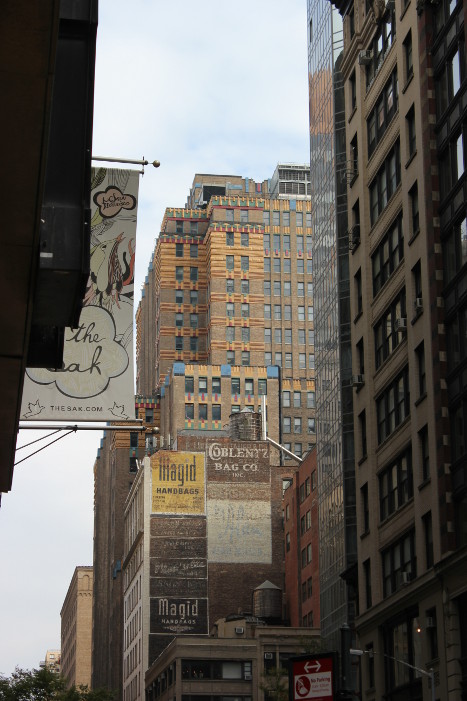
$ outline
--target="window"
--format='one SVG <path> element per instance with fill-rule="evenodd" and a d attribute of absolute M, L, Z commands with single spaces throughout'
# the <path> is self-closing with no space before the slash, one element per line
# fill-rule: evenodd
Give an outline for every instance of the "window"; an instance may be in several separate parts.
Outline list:
<path fill-rule="evenodd" d="M 309 305 L 307 309 L 307 314 L 308 320 L 309 322 L 313 322 L 314 318 L 314 310 L 312 305 Z"/>
<path fill-rule="evenodd" d="M 407 133 L 408 151 L 408 155 L 410 159 L 415 153 L 416 151 L 416 139 L 415 116 L 415 112 L 413 104 L 406 116 Z"/>
<path fill-rule="evenodd" d="M 290 274 L 291 272 L 291 262 L 290 258 L 284 258 L 283 261 L 283 270 L 284 274 Z"/>
<path fill-rule="evenodd" d="M 227 302 L 226 305 L 226 316 L 230 318 L 233 318 L 235 314 L 235 306 L 233 302 Z"/>
<path fill-rule="evenodd" d="M 368 533 L 370 529 L 369 512 L 369 504 L 368 483 L 366 483 L 360 488 L 361 496 L 362 518 L 363 532 L 364 534 Z"/>
<path fill-rule="evenodd" d="M 265 366 L 268 366 L 272 365 L 272 353 L 270 352 L 265 352 L 264 357 L 264 362 Z"/>
<path fill-rule="evenodd" d="M 306 369 L 306 354 L 304 353 L 299 353 L 299 369 Z"/>
<path fill-rule="evenodd" d="M 249 316 L 249 303 L 242 303 L 241 306 L 241 314 L 242 318 L 248 318 Z"/>
<path fill-rule="evenodd" d="M 356 300 L 357 306 L 356 313 L 357 311 L 357 316 L 361 314 L 363 310 L 362 286 L 361 268 L 359 268 L 354 277 L 355 298 Z"/>
<path fill-rule="evenodd" d="M 259 378 L 258 381 L 258 395 L 261 396 L 266 396 L 267 394 L 267 380 L 265 379 Z"/>
<path fill-rule="evenodd" d="M 410 414 L 410 395 L 409 388 L 408 367 L 405 367 L 401 373 L 390 383 L 376 400 L 377 427 L 378 429 L 378 444 L 381 444 Z"/>
<path fill-rule="evenodd" d="M 176 233 L 179 234 L 183 233 L 183 220 L 177 220 L 176 223 Z"/>
<path fill-rule="evenodd" d="M 274 287 L 274 296 L 281 296 L 281 285 L 280 281 L 274 281 L 273 285 Z"/>
<path fill-rule="evenodd" d="M 411 235 L 413 236 L 419 232 L 419 213 L 418 190 L 418 184 L 416 181 L 409 192 L 409 201 L 411 221 Z"/>
<path fill-rule="evenodd" d="M 288 304 L 284 305 L 284 320 L 291 320 L 292 316 L 291 305 L 286 305 Z"/>
<path fill-rule="evenodd" d="M 283 211 L 282 215 L 283 221 L 283 227 L 290 226 L 290 211 Z"/>
<path fill-rule="evenodd" d="M 198 337 L 190 337 L 190 351 L 193 352 L 197 352 L 198 350 Z"/>
<path fill-rule="evenodd" d="M 385 14 L 375 35 L 371 44 L 368 48 L 371 52 L 371 59 L 366 68 L 366 83 L 367 89 L 370 85 L 382 65 L 387 54 L 392 44 L 396 34 L 395 12 L 392 10 Z"/>
<path fill-rule="evenodd" d="M 243 343 L 249 343 L 250 341 L 250 328 L 248 327 L 242 327 L 241 332 L 241 339 Z"/>
<path fill-rule="evenodd" d="M 249 286 L 249 281 L 248 279 L 244 279 L 242 280 L 241 281 L 241 293 L 245 295 L 249 294 L 250 287 Z"/>
<path fill-rule="evenodd" d="M 226 246 L 234 246 L 234 232 L 226 232 Z"/>
<path fill-rule="evenodd" d="M 303 213 L 298 211 L 296 211 L 296 227 L 303 227 Z"/>
<path fill-rule="evenodd" d="M 290 252 L 290 234 L 283 234 L 283 247 L 286 252 L 286 253 Z"/>
<path fill-rule="evenodd" d="M 301 321 L 305 321 L 305 307 L 303 306 L 298 306 L 297 310 L 298 316 L 298 320 Z"/>
<path fill-rule="evenodd" d="M 232 255 L 227 255 L 226 258 L 226 270 L 234 270 L 234 256 Z"/>
<path fill-rule="evenodd" d="M 194 404 L 192 403 L 188 403 L 186 404 L 185 405 L 185 418 L 188 419 L 194 419 Z"/>
<path fill-rule="evenodd" d="M 455 51 L 448 57 L 446 61 L 441 63 L 441 71 L 435 76 L 435 95 L 437 99 L 437 115 L 439 119 L 450 105 L 460 86 L 465 77 L 465 46 L 463 36 L 455 47 Z"/>
<path fill-rule="evenodd" d="M 196 236 L 198 233 L 198 222 L 192 221 L 190 223 L 190 233 L 193 237 L 194 234 Z"/>
<path fill-rule="evenodd" d="M 281 344 L 282 342 L 282 331 L 280 328 L 276 328 L 274 331 L 274 340 L 276 344 Z"/>
<path fill-rule="evenodd" d="M 421 263 L 419 259 L 412 269 L 412 275 L 414 294 L 415 299 L 418 298 L 422 298 L 422 288 L 421 267 Z"/>
<path fill-rule="evenodd" d="M 356 79 L 355 70 L 353 71 L 349 79 L 349 84 L 350 106 L 350 112 L 353 112 L 354 109 L 356 109 L 357 103 Z"/>
<path fill-rule="evenodd" d="M 273 234 L 273 248 L 276 253 L 280 252 L 281 246 L 280 234 Z"/>
<path fill-rule="evenodd" d="M 213 404 L 212 407 L 212 420 L 215 421 L 220 421 L 221 419 L 221 405 L 219 404 Z"/>
<path fill-rule="evenodd" d="M 221 392 L 221 381 L 220 377 L 212 377 L 212 394 L 220 394 Z"/>
<path fill-rule="evenodd" d="M 241 270 L 244 271 L 248 271 L 249 269 L 249 257 L 247 256 L 241 256 Z"/>
<path fill-rule="evenodd" d="M 429 659 L 433 660 L 437 658 L 439 654 L 438 644 L 437 629 L 437 620 L 436 609 L 435 607 L 426 611 L 426 632 L 428 640 L 429 654 Z"/>
<path fill-rule="evenodd" d="M 198 290 L 190 290 L 190 304 L 193 306 L 197 306 L 198 304 Z"/>
<path fill-rule="evenodd" d="M 176 281 L 183 281 L 184 270 L 183 266 L 176 266 Z"/>
<path fill-rule="evenodd" d="M 378 477 L 379 487 L 380 513 L 380 520 L 383 521 L 409 501 L 413 496 L 412 454 L 409 446 L 398 458 L 380 472 Z"/>
<path fill-rule="evenodd" d="M 176 257 L 183 258 L 183 243 L 176 243 Z"/>
<path fill-rule="evenodd" d="M 271 319 L 271 305 L 269 304 L 265 304 L 264 307 L 264 318 L 267 319 Z"/>
<path fill-rule="evenodd" d="M 198 281 L 198 267 L 191 266 L 190 269 L 190 281 L 194 282 Z"/>
<path fill-rule="evenodd" d="M 403 43 L 404 56 L 405 68 L 405 81 L 407 84 L 413 76 L 413 65 L 412 44 L 412 40 L 411 31 L 409 31 Z"/>
<path fill-rule="evenodd" d="M 304 274 L 304 259 L 302 258 L 298 258 L 296 262 L 297 264 L 297 274 Z"/>
<path fill-rule="evenodd" d="M 365 459 L 367 456 L 367 442 L 366 419 L 366 412 L 364 409 L 359 415 L 360 443 L 361 441 L 361 460 Z"/>
<path fill-rule="evenodd" d="M 383 597 L 386 597 L 404 586 L 408 581 L 416 576 L 415 531 L 412 530 L 382 552 L 383 588 Z"/>
<path fill-rule="evenodd" d="M 226 293 L 229 294 L 233 294 L 234 292 L 234 281 L 235 280 L 227 278 L 229 279 L 226 279 Z"/>
<path fill-rule="evenodd" d="M 306 226 L 307 228 L 311 228 L 312 224 L 312 217 L 311 212 L 306 212 Z"/>
<path fill-rule="evenodd" d="M 199 377 L 198 382 L 198 390 L 199 394 L 202 394 L 207 393 L 207 377 Z"/>
<path fill-rule="evenodd" d="M 425 361 L 424 342 L 422 342 L 415 350 L 417 360 L 418 374 L 418 382 L 419 398 L 425 396 L 426 392 L 426 370 Z"/>
<path fill-rule="evenodd" d="M 263 213 L 263 225 L 268 226 L 269 226 L 270 222 L 270 213 L 268 210 L 264 210 Z M 268 247 L 269 249 L 269 246 Z"/>
<path fill-rule="evenodd" d="M 227 326 L 226 329 L 226 341 L 232 343 L 235 339 L 235 327 L 233 326 Z"/>
<path fill-rule="evenodd" d="M 271 333 L 271 329 L 265 327 L 264 332 L 264 341 L 266 344 L 270 344 L 272 339 Z"/>
<path fill-rule="evenodd" d="M 305 345 L 305 329 L 298 329 L 298 341 L 299 345 Z"/>
<path fill-rule="evenodd" d="M 269 297 L 271 296 L 271 281 L 269 280 L 264 280 L 263 285 L 264 296 Z"/>
<path fill-rule="evenodd" d="M 372 256 L 372 265 L 373 295 L 375 296 L 384 285 L 402 260 L 404 256 L 404 242 L 402 213 L 400 213 L 390 227 L 388 231 L 382 239 Z"/>
<path fill-rule="evenodd" d="M 250 395 L 254 394 L 254 383 L 253 379 L 249 378 L 245 378 L 245 393 L 246 395 Z"/>
<path fill-rule="evenodd" d="M 419 445 L 421 464 L 421 477 L 423 482 L 429 479 L 430 475 L 429 451 L 428 436 L 428 426 L 424 426 L 419 432 Z"/>
<path fill-rule="evenodd" d="M 355 179 L 358 174 L 359 170 L 358 165 L 358 145 L 357 134 L 355 134 L 350 143 L 350 170 L 349 175 L 351 182 Z"/>
<path fill-rule="evenodd" d="M 284 416 L 283 419 L 283 433 L 291 433 L 291 417 Z"/>
<path fill-rule="evenodd" d="M 430 569 L 434 564 L 433 541 L 432 518 L 431 510 L 422 517 L 424 535 L 425 547 L 426 569 Z"/>
<path fill-rule="evenodd" d="M 287 352 L 285 354 L 285 367 L 288 368 L 292 368 L 292 354 L 293 353 Z"/>
<path fill-rule="evenodd" d="M 365 605 L 368 610 L 372 605 L 371 579 L 371 562 L 369 558 L 363 562 L 364 583 L 365 591 Z"/>
<path fill-rule="evenodd" d="M 292 329 L 288 328 L 284 329 L 284 341 L 286 345 L 291 345 L 292 343 Z"/>
<path fill-rule="evenodd" d="M 419 614 L 418 608 L 415 604 L 414 607 L 401 614 L 394 620 L 384 626 L 383 631 L 384 643 L 386 690 L 391 692 L 385 695 L 394 699 L 399 698 L 401 694 L 409 699 L 421 698 L 422 694 L 422 686 L 421 675 L 415 668 L 423 668 L 421 649 Z M 400 665 L 400 661 L 407 663 Z"/>
<path fill-rule="evenodd" d="M 274 258 L 273 263 L 274 273 L 276 274 L 280 274 L 281 270 L 281 259 L 279 258 Z"/>
<path fill-rule="evenodd" d="M 190 316 L 190 327 L 194 329 L 198 328 L 198 314 L 194 313 L 191 313 Z"/>
<path fill-rule="evenodd" d="M 461 220 L 455 223 L 449 230 L 443 242 L 445 282 L 449 283 L 467 262 L 467 220 L 463 216 Z"/>
<path fill-rule="evenodd" d="M 307 430 L 308 434 L 315 434 L 316 432 L 316 422 L 315 418 L 311 417 L 310 416 L 307 420 Z"/>
<path fill-rule="evenodd" d="M 313 329 L 309 329 L 308 332 L 308 342 L 310 346 L 314 346 L 314 331 Z"/>
<path fill-rule="evenodd" d="M 367 666 L 368 664 L 367 672 L 368 688 L 374 688 L 375 684 L 375 678 L 374 655 L 374 648 L 373 643 L 367 644 L 365 649 L 366 653 L 365 657 L 367 660 Z"/>
<path fill-rule="evenodd" d="M 400 182 L 401 173 L 400 164 L 400 145 L 398 140 L 393 147 L 369 187 L 370 201 L 370 216 L 372 227 L 385 208 L 388 202 L 396 190 Z"/>
<path fill-rule="evenodd" d="M 207 404 L 201 402 L 198 406 L 198 417 L 200 421 L 203 420 L 207 420 Z"/>
<path fill-rule="evenodd" d="M 275 352 L 275 365 L 279 366 L 280 368 L 282 365 L 282 356 L 281 352 Z"/>
<path fill-rule="evenodd" d="M 242 366 L 249 366 L 250 364 L 250 352 L 248 351 L 243 350 L 241 354 L 241 360 Z"/>
<path fill-rule="evenodd" d="M 273 210 L 273 225 L 275 226 L 279 226 L 280 224 L 280 212 L 277 210 Z"/>
<path fill-rule="evenodd" d="M 307 394 L 307 408 L 315 408 L 316 404 L 315 403 L 315 392 L 313 391 L 308 391 Z"/>
<path fill-rule="evenodd" d="M 380 141 L 387 130 L 398 108 L 398 84 L 397 69 L 395 69 L 382 91 L 377 100 L 375 106 L 371 111 L 367 119 L 368 149 L 368 156 L 371 156 Z"/>
<path fill-rule="evenodd" d="M 277 320 L 281 320 L 281 305 L 274 305 L 274 319 Z"/>
<path fill-rule="evenodd" d="M 178 335 L 175 339 L 175 350 L 179 352 L 183 351 L 183 337 L 180 336 L 179 338 Z"/>
<path fill-rule="evenodd" d="M 248 211 L 247 209 L 244 209 L 240 210 L 240 222 L 243 223 L 247 223 L 248 221 Z M 242 245 L 248 245 L 248 243 L 244 244 L 242 242 Z"/>
<path fill-rule="evenodd" d="M 232 395 L 236 395 L 240 394 L 240 378 L 236 377 L 232 377 L 231 380 L 231 393 Z"/>
<path fill-rule="evenodd" d="M 406 299 L 405 288 L 403 288 L 391 305 L 378 320 L 374 327 L 375 355 L 375 363 L 377 370 L 383 363 L 394 351 L 402 341 L 404 337 L 402 333 L 398 330 L 396 322 L 400 319 L 406 319 Z"/>
<path fill-rule="evenodd" d="M 183 304 L 183 290 L 176 290 L 175 293 L 175 303 L 178 305 Z"/>
<path fill-rule="evenodd" d="M 286 550 L 287 552 L 290 551 L 290 547 L 291 543 L 290 532 L 286 533 L 286 540 L 285 538 L 286 545 Z"/>
<path fill-rule="evenodd" d="M 233 223 L 234 221 L 234 210 L 232 209 L 226 209 L 225 213 L 226 221 L 226 222 Z"/>
<path fill-rule="evenodd" d="M 294 391 L 293 394 L 293 404 L 294 408 L 300 408 L 301 406 L 301 392 L 299 391 Z"/>
<path fill-rule="evenodd" d="M 315 367 L 315 357 L 314 353 L 309 353 L 308 356 L 308 365 L 309 369 L 314 369 Z"/>
<path fill-rule="evenodd" d="M 227 364 L 231 365 L 235 365 L 235 351 L 231 350 L 228 350 L 226 354 L 226 356 Z"/>
<path fill-rule="evenodd" d="M 179 328 L 184 326 L 184 314 L 182 313 L 176 313 L 175 316 L 175 326 Z"/>
<path fill-rule="evenodd" d="M 300 297 L 304 297 L 304 282 L 298 282 L 297 285 L 297 295 Z"/>

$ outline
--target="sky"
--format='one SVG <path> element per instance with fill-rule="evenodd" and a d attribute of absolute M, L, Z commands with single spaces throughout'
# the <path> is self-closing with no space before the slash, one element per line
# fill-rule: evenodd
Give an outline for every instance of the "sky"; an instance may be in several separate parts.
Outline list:
<path fill-rule="evenodd" d="M 259 181 L 271 177 L 278 162 L 301 163 L 309 162 L 306 0 L 171 0 L 99 0 L 99 22 L 96 53 L 93 142 L 93 155 L 118 158 L 160 160 L 160 169 L 147 166 L 140 180 L 135 281 L 135 311 L 166 206 L 184 207 L 195 172 L 239 175 Z M 15 467 L 12 492 L 3 495 L 0 513 L 0 674 L 10 675 L 16 666 L 27 669 L 37 668 L 47 650 L 60 648 L 60 612 L 76 565 L 92 565 L 93 531 L 93 467 L 101 435 L 100 431 L 77 431 Z M 18 443 L 20 447 L 45 433 L 20 429 Z M 17 452 L 17 461 L 63 434 L 59 434 Z"/>

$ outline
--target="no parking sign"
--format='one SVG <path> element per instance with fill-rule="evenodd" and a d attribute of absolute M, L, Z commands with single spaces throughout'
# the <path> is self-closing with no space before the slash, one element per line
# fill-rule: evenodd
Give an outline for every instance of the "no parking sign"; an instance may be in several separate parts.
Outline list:
<path fill-rule="evenodd" d="M 290 681 L 289 686 L 289 701 L 334 701 L 334 697 L 336 685 L 336 677 L 337 671 L 335 653 L 320 653 L 292 658 L 289 661 L 290 665 L 289 672 Z"/>

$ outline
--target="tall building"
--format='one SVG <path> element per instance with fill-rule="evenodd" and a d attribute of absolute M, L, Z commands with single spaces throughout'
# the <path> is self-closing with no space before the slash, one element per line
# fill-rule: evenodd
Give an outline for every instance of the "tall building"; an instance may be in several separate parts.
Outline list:
<path fill-rule="evenodd" d="M 467 415 L 466 348 L 467 272 L 465 107 L 466 67 L 463 2 L 392 0 L 385 2 L 334 2 L 344 19 L 344 51 L 341 69 L 345 86 L 347 159 L 350 163 L 350 177 L 347 182 L 350 259 L 353 373 L 355 418 L 359 596 L 359 610 L 356 625 L 363 666 L 362 683 L 366 699 L 467 699 L 467 580 L 466 455 Z"/>
<path fill-rule="evenodd" d="M 93 569 L 89 566 L 81 566 L 76 568 L 69 586 L 61 611 L 61 673 L 66 679 L 69 686 L 91 686 L 92 620 Z"/>
<path fill-rule="evenodd" d="M 50 649 L 46 651 L 45 659 L 39 663 L 39 668 L 46 668 L 59 674 L 61 670 L 61 651 L 56 649 Z"/>
<path fill-rule="evenodd" d="M 345 124 L 342 67 L 343 34 L 341 17 L 327 0 L 307 0 L 308 38 L 311 183 L 315 314 L 314 318 L 317 434 L 316 455 L 318 471 L 320 562 L 320 620 L 322 637 L 332 649 L 340 649 L 340 629 L 344 623 L 353 626 L 357 585 L 356 572 L 357 545 L 356 531 L 355 477 L 351 372 L 349 256 L 347 228 L 347 190 L 348 168 L 345 150 Z"/>
<path fill-rule="evenodd" d="M 166 210 L 137 313 L 137 387 L 139 393 L 163 392 L 167 375 L 174 364 L 232 367 L 231 401 L 210 400 L 216 389 L 207 386 L 207 369 L 190 394 L 207 398 L 200 402 L 185 402 L 187 417 L 198 428 L 211 429 L 214 423 L 227 424 L 231 411 L 258 403 L 269 366 L 279 367 L 282 396 L 281 416 L 277 426 L 282 444 L 300 456 L 313 446 L 315 441 L 313 278 L 309 168 L 301 165 L 279 164 L 270 181 L 259 182 L 233 175 L 196 175 L 184 208 Z M 165 446 L 170 435 L 161 433 Z M 256 368 L 252 374 L 246 368 Z"/>

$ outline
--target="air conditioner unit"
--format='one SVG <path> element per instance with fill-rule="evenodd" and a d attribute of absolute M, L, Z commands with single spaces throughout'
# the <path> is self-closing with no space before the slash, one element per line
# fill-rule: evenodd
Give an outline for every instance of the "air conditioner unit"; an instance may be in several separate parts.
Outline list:
<path fill-rule="evenodd" d="M 356 225 L 350 230 L 349 231 L 349 247 L 351 250 L 357 247 L 360 243 L 360 225 Z"/>
<path fill-rule="evenodd" d="M 426 628 L 435 628 L 435 622 L 433 617 L 427 617 L 425 623 Z"/>
<path fill-rule="evenodd" d="M 397 582 L 398 587 L 405 586 L 409 584 L 411 577 L 410 573 L 405 571 L 403 571 L 398 573 Z"/>
<path fill-rule="evenodd" d="M 371 62 L 373 58 L 373 52 L 370 48 L 370 50 L 364 50 L 359 52 L 358 61 L 360 66 L 361 65 L 369 65 Z"/>
<path fill-rule="evenodd" d="M 244 632 L 244 628 L 242 627 L 235 627 L 235 633 L 238 634 L 243 634 Z"/>
<path fill-rule="evenodd" d="M 264 659 L 267 660 L 272 660 L 273 658 L 273 653 L 271 652 L 265 652 L 264 655 Z"/>
<path fill-rule="evenodd" d="M 390 10 L 391 11 L 395 11 L 395 0 L 387 0 L 386 5 L 386 9 Z"/>
<path fill-rule="evenodd" d="M 397 318 L 395 322 L 395 330 L 401 332 L 401 331 L 405 331 L 407 328 L 407 322 L 406 318 Z"/>
<path fill-rule="evenodd" d="M 414 302 L 414 306 L 416 311 L 422 311 L 423 309 L 423 300 L 421 297 L 417 297 Z"/>
<path fill-rule="evenodd" d="M 363 386 L 364 382 L 364 376 L 363 374 L 359 374 L 357 375 L 353 375 L 352 378 L 352 385 L 355 387 L 359 387 Z"/>
<path fill-rule="evenodd" d="M 244 679 L 246 680 L 250 680 L 252 679 L 252 675 L 249 673 L 245 673 L 244 675 Z"/>

